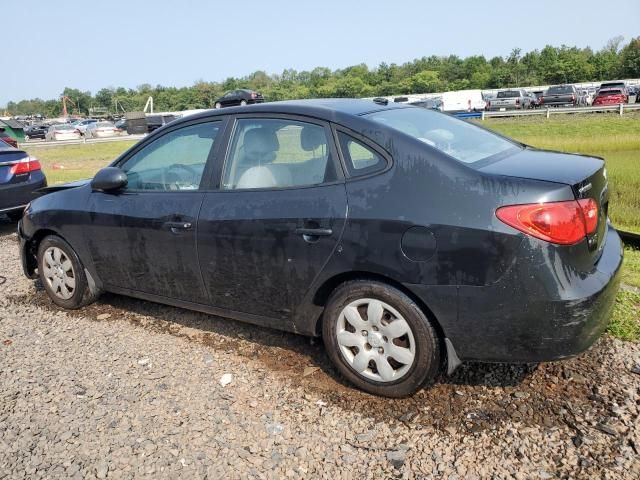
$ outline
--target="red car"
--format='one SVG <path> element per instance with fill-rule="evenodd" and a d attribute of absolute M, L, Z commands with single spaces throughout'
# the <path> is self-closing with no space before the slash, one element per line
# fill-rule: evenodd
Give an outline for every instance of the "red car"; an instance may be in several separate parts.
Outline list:
<path fill-rule="evenodd" d="M 0 140 L 1 140 L 15 148 L 17 148 L 17 140 L 7 134 L 4 128 L 0 127 Z"/>
<path fill-rule="evenodd" d="M 592 104 L 593 106 L 602 105 L 617 105 L 623 103 L 628 103 L 628 97 L 623 90 L 619 89 L 608 89 L 604 90 L 600 90 L 597 95 Z"/>

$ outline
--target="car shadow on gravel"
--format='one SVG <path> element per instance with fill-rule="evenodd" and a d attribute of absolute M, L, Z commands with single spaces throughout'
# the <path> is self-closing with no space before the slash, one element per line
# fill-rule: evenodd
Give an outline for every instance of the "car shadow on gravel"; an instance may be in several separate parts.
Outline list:
<path fill-rule="evenodd" d="M 9 235 L 16 232 L 17 228 L 17 222 L 11 220 L 3 214 L 0 214 L 0 236 Z"/>
<path fill-rule="evenodd" d="M 450 377 L 443 375 L 435 382 L 409 398 L 393 400 L 372 396 L 357 390 L 340 377 L 325 354 L 321 340 L 251 325 L 228 319 L 117 295 L 105 294 L 95 303 L 78 311 L 64 311 L 68 315 L 106 322 L 126 321 L 138 328 L 171 335 L 212 348 L 219 354 L 230 354 L 258 362 L 292 386 L 303 387 L 305 397 L 315 398 L 335 407 L 359 412 L 378 421 L 396 421 L 414 424 L 420 428 L 457 429 L 471 433 L 492 428 L 506 421 L 517 421 L 525 425 L 543 425 L 547 427 L 567 424 L 567 404 L 588 405 L 594 402 L 591 386 L 600 384 L 606 349 L 598 347 L 577 359 L 554 364 L 526 365 L 465 363 Z M 51 302 L 37 281 L 31 294 L 11 297 L 13 302 L 30 304 L 53 311 L 62 311 Z"/>

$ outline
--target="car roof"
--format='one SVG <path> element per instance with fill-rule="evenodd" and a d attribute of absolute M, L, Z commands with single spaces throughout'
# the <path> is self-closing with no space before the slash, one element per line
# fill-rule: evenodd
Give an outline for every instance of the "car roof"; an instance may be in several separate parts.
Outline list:
<path fill-rule="evenodd" d="M 416 108 L 411 106 L 390 102 L 386 105 L 369 100 L 357 99 L 308 99 L 306 100 L 295 100 L 261 103 L 253 105 L 212 110 L 184 117 L 180 121 L 230 114 L 254 113 L 294 114 L 313 117 L 329 121 L 338 121 L 349 117 L 358 116 L 380 111 L 404 108 Z"/>

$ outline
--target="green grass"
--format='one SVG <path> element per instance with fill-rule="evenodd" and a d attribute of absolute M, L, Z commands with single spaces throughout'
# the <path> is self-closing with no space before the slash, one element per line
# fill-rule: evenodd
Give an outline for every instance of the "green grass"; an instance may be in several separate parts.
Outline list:
<path fill-rule="evenodd" d="M 610 218 L 615 226 L 624 230 L 640 233 L 640 112 L 632 112 L 621 116 L 615 113 L 563 115 L 552 116 L 548 119 L 541 116 L 506 118 L 489 118 L 480 124 L 530 145 L 541 148 L 594 155 L 603 157 L 606 162 L 611 191 L 610 204 Z"/>
<path fill-rule="evenodd" d="M 133 141 L 120 141 L 114 142 L 48 147 L 25 148 L 30 155 L 39 159 L 50 185 L 58 184 L 91 177 L 101 168 L 109 164 L 128 148 L 136 142 Z"/>

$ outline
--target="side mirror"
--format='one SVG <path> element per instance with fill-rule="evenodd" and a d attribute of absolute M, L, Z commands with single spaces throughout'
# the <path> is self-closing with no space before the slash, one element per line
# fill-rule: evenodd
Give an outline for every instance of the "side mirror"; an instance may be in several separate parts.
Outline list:
<path fill-rule="evenodd" d="M 119 168 L 115 167 L 107 167 L 98 171 L 91 182 L 91 186 L 94 191 L 111 192 L 124 188 L 127 184 L 128 181 L 126 173 Z"/>

